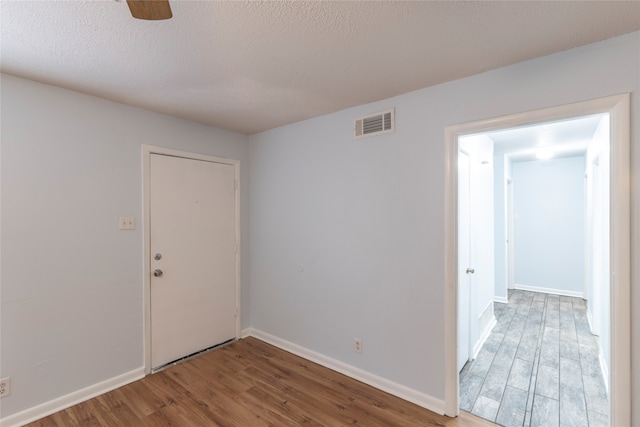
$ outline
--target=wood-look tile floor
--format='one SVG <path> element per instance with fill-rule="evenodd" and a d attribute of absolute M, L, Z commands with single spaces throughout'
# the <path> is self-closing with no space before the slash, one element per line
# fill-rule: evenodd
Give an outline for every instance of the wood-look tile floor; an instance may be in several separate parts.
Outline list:
<path fill-rule="evenodd" d="M 599 351 L 597 337 L 591 334 L 587 318 L 585 301 L 579 298 L 516 290 L 509 292 L 508 304 L 495 304 L 497 324 L 475 360 L 466 364 L 460 375 L 460 408 L 504 426 L 533 427 L 608 427 L 608 398 L 599 361 Z"/>
<path fill-rule="evenodd" d="M 247 338 L 197 357 L 32 423 L 30 427 L 45 426 L 154 426 L 240 426 L 244 427 L 265 426 L 401 426 L 488 427 L 494 424 L 464 412 L 457 418 L 441 416 L 432 412 L 253 338 Z"/>

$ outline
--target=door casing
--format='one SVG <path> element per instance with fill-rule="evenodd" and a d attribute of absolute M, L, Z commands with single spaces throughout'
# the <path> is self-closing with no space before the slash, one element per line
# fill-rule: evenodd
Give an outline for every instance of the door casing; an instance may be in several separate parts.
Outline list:
<path fill-rule="evenodd" d="M 159 154 L 190 159 L 228 164 L 234 166 L 236 187 L 235 210 L 235 231 L 237 248 L 236 253 L 236 271 L 235 275 L 236 285 L 236 307 L 238 307 L 236 315 L 236 337 L 240 337 L 241 329 L 241 309 L 240 305 L 241 285 L 240 275 L 241 267 L 240 222 L 240 164 L 239 160 L 218 157 L 147 145 L 142 145 L 143 219 L 143 296 L 144 335 L 143 352 L 145 374 L 151 373 L 152 366 L 151 361 L 151 312 L 150 308 L 151 282 L 150 249 L 151 245 L 150 220 L 150 158 L 152 154 Z"/>
<path fill-rule="evenodd" d="M 611 173 L 610 186 L 610 236 L 611 258 L 609 275 L 611 282 L 611 309 L 610 337 L 611 365 L 609 385 L 610 395 L 610 425 L 631 425 L 631 408 L 630 287 L 631 268 L 630 189 L 630 94 L 613 96 L 463 124 L 445 127 L 445 348 L 445 415 L 456 417 L 459 413 L 459 381 L 457 369 L 457 285 L 458 281 L 457 214 L 457 160 L 459 148 L 458 140 L 460 136 L 595 114 L 610 113 L 610 137 L 611 145 L 610 168 Z"/>

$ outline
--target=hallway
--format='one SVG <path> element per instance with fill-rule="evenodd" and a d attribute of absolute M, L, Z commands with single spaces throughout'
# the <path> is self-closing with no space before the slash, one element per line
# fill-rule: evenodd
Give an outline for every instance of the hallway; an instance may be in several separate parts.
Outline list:
<path fill-rule="evenodd" d="M 497 324 L 475 360 L 466 364 L 460 374 L 460 409 L 482 417 L 504 426 L 558 426 L 593 427 L 608 426 L 608 399 L 600 367 L 597 337 L 591 334 L 587 318 L 585 301 L 579 298 L 561 296 L 517 290 L 509 290 L 509 304 L 494 303 Z"/>

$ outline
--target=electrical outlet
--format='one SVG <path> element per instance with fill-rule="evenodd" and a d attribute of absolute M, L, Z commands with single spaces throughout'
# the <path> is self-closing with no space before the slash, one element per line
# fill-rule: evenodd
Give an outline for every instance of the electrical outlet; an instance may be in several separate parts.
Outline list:
<path fill-rule="evenodd" d="M 135 217 L 120 217 L 119 220 L 119 229 L 122 230 L 134 230 L 135 228 Z"/>
<path fill-rule="evenodd" d="M 0 398 L 8 397 L 11 393 L 11 379 L 12 378 L 9 377 L 2 379 L 0 381 Z"/>
<path fill-rule="evenodd" d="M 354 338 L 354 352 L 358 353 L 362 353 L 362 340 L 358 338 Z"/>

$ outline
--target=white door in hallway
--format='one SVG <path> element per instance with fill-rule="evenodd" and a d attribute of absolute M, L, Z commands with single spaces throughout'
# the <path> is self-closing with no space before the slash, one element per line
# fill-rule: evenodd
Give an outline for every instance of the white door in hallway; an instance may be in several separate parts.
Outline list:
<path fill-rule="evenodd" d="M 507 255 L 506 265 L 507 277 L 507 289 L 513 289 L 515 288 L 515 260 L 514 253 L 515 249 L 514 232 L 514 213 L 513 206 L 514 184 L 510 178 L 507 183 L 506 199 L 507 203 L 506 211 L 507 221 L 506 223 L 507 233 L 506 251 Z M 508 290 L 505 296 L 508 297 Z"/>
<path fill-rule="evenodd" d="M 234 165 L 151 153 L 149 178 L 150 264 L 150 303 L 151 365 L 153 369 L 236 337 L 236 190 Z"/>
<path fill-rule="evenodd" d="M 470 218 L 470 158 L 465 152 L 459 152 L 458 157 L 458 277 L 457 338 L 458 344 L 457 359 L 458 373 L 470 358 L 470 277 L 469 270 L 471 263 L 470 235 L 471 231 Z"/>

